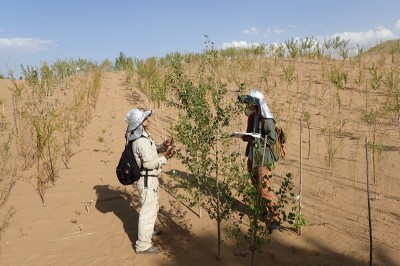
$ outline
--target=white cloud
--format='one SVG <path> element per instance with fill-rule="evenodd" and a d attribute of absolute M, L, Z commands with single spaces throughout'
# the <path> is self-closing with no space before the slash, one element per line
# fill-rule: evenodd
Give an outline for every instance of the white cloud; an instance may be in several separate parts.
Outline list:
<path fill-rule="evenodd" d="M 280 34 L 285 32 L 286 30 L 283 28 L 277 27 L 273 27 L 271 28 L 267 28 L 262 34 L 263 37 L 268 37 L 272 34 Z M 260 29 L 255 27 L 251 27 L 253 28 L 243 30 L 242 33 L 250 35 L 259 35 L 260 33 Z M 287 26 L 291 29 L 294 29 L 298 27 L 295 25 L 291 24 Z"/>
<path fill-rule="evenodd" d="M 242 33 L 252 35 L 258 35 L 259 31 L 259 29 L 255 27 L 251 27 L 253 28 L 243 30 Z"/>
<path fill-rule="evenodd" d="M 223 49 L 232 48 L 249 48 L 256 47 L 262 45 L 259 43 L 251 43 L 244 41 L 233 41 L 231 42 L 223 43 L 221 48 Z"/>
<path fill-rule="evenodd" d="M 55 42 L 50 40 L 44 40 L 37 38 L 12 38 L 6 39 L 0 38 L 0 51 L 22 52 L 38 52 L 44 50 L 45 50 L 50 46 L 51 46 L 55 45 Z"/>
<path fill-rule="evenodd" d="M 279 34 L 285 31 L 283 30 L 285 29 L 280 28 L 276 28 L 272 31 L 276 34 Z"/>
<path fill-rule="evenodd" d="M 280 34 L 286 31 L 284 30 L 286 29 L 275 27 L 273 28 L 268 28 L 263 34 L 264 37 L 268 37 L 272 34 Z"/>
<path fill-rule="evenodd" d="M 400 19 L 396 21 L 395 26 L 395 30 L 400 32 Z"/>
<path fill-rule="evenodd" d="M 323 40 L 324 38 L 327 39 L 333 39 L 337 37 L 338 36 L 342 39 L 346 40 L 350 40 L 351 43 L 360 44 L 373 44 L 382 41 L 383 41 L 400 38 L 390 30 L 382 27 L 381 27 L 376 30 L 370 30 L 362 32 L 348 32 L 336 33 L 329 36 L 322 37 L 318 37 L 318 39 Z"/>

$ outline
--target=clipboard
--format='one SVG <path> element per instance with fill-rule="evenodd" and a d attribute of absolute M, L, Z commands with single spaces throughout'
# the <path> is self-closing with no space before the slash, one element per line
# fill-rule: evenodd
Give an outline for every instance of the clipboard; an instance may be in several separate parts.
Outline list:
<path fill-rule="evenodd" d="M 232 132 L 230 135 L 230 137 L 237 138 L 241 138 L 245 136 L 250 136 L 254 138 L 260 138 L 261 140 L 261 134 L 259 133 L 254 133 L 238 132 Z"/>

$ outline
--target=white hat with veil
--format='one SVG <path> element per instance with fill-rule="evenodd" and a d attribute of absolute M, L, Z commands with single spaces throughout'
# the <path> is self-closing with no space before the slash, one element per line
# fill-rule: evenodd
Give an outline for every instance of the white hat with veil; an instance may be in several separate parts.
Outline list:
<path fill-rule="evenodd" d="M 134 108 L 130 110 L 127 114 L 125 118 L 125 122 L 128 123 L 126 134 L 128 141 L 135 140 L 141 137 L 143 133 L 143 124 L 142 126 L 143 121 L 147 118 L 152 114 L 151 110 L 147 111 L 143 111 Z"/>

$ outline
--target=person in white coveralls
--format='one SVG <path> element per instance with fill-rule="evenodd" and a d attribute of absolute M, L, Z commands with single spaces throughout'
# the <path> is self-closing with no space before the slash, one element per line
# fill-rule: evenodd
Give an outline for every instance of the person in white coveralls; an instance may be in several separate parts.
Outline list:
<path fill-rule="evenodd" d="M 150 124 L 149 117 L 153 111 L 142 111 L 138 109 L 131 109 L 127 114 L 125 120 L 128 124 L 126 135 L 128 141 L 134 140 L 132 148 L 134 156 L 138 164 L 142 169 L 140 178 L 136 183 L 138 191 L 140 196 L 141 206 L 139 214 L 138 229 L 138 239 L 135 245 L 135 250 L 137 254 L 155 254 L 160 251 L 159 247 L 152 245 L 152 237 L 154 233 L 154 228 L 159 208 L 159 177 L 162 171 L 162 166 L 166 164 L 168 159 L 173 156 L 173 151 L 169 148 L 172 144 L 172 139 L 166 139 L 162 144 L 156 144 L 147 131 Z"/>

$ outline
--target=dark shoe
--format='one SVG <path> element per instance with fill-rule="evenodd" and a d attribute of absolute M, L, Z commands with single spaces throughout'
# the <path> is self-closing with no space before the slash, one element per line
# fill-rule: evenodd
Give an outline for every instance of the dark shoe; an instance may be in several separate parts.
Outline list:
<path fill-rule="evenodd" d="M 153 236 L 156 236 L 161 234 L 163 232 L 159 229 L 154 229 Z"/>
<path fill-rule="evenodd" d="M 151 246 L 149 249 L 142 251 L 136 251 L 136 254 L 150 254 L 148 255 L 156 254 L 160 252 L 160 249 L 159 248 L 155 246 Z"/>
<path fill-rule="evenodd" d="M 269 230 L 271 231 L 278 230 L 279 228 L 279 224 L 276 222 L 274 221 L 270 223 L 268 227 Z"/>
<path fill-rule="evenodd" d="M 260 218 L 260 221 L 265 222 L 267 222 L 268 217 L 269 213 L 268 211 L 264 211 Z"/>

